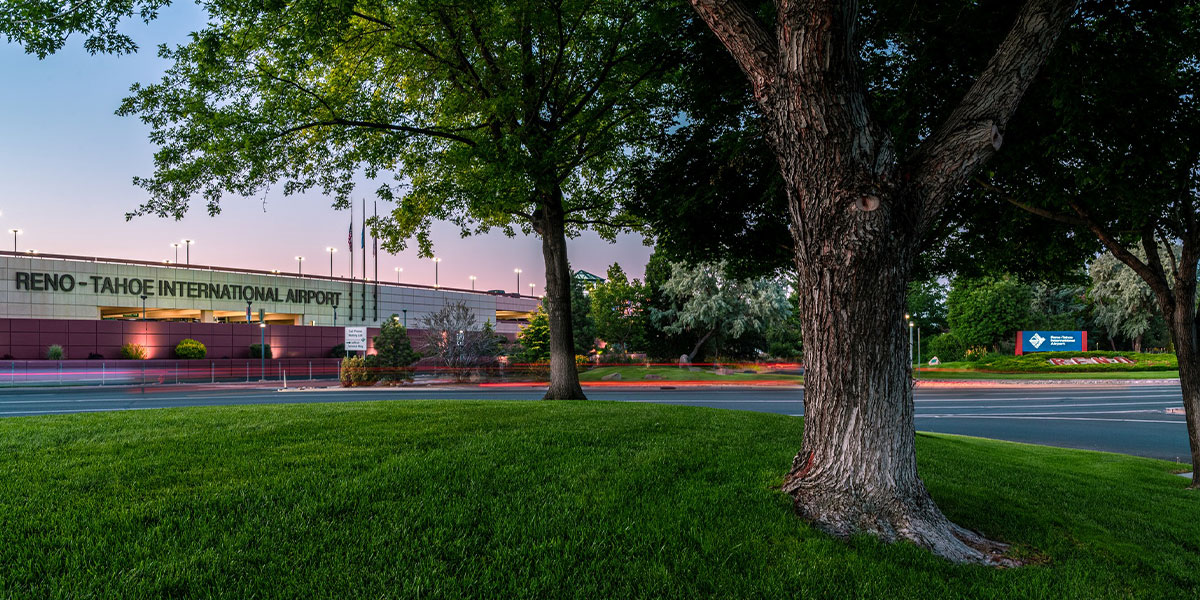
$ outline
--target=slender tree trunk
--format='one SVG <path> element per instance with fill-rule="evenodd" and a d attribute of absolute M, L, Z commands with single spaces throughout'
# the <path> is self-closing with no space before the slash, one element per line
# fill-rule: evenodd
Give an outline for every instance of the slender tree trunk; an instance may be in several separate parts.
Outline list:
<path fill-rule="evenodd" d="M 1144 338 L 1144 334 L 1139 334 L 1134 338 L 1133 343 L 1133 351 L 1136 353 L 1141 353 Z"/>
<path fill-rule="evenodd" d="M 710 337 L 715 333 L 715 329 L 714 329 L 707 332 L 695 345 L 692 351 L 689 355 L 689 362 L 695 362 L 697 354 L 701 348 Z"/>
<path fill-rule="evenodd" d="M 538 231 L 542 237 L 543 255 L 545 264 L 547 309 L 550 332 L 550 382 L 544 399 L 586 399 L 580 384 L 575 360 L 571 305 L 571 274 L 569 270 L 561 189 L 556 188 L 542 204 Z"/>
<path fill-rule="evenodd" d="M 1175 292 L 1175 307 L 1174 314 L 1167 317 L 1178 363 L 1180 383 L 1193 469 L 1192 489 L 1200 489 L 1200 480 L 1194 470 L 1200 467 L 1200 350 L 1198 346 L 1195 311 L 1196 300 L 1194 290 L 1189 294 L 1187 289 L 1181 289 L 1177 282 Z"/>

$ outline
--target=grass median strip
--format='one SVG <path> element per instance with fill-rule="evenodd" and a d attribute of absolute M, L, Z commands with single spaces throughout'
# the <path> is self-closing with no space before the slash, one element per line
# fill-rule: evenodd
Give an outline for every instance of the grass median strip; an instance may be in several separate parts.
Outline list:
<path fill-rule="evenodd" d="M 924 478 L 941 507 L 958 523 L 1011 543 L 1043 564 L 1012 570 L 953 566 L 908 545 L 888 546 L 860 537 L 844 543 L 816 532 L 790 513 L 790 499 L 774 490 L 798 446 L 803 420 L 775 415 L 685 407 L 599 402 L 405 401 L 176 409 L 0 420 L 0 597 L 282 597 L 695 598 L 702 597 L 1017 598 L 1194 597 L 1200 590 L 1196 493 L 1186 491 L 1176 463 L 922 433 L 917 446 Z"/>

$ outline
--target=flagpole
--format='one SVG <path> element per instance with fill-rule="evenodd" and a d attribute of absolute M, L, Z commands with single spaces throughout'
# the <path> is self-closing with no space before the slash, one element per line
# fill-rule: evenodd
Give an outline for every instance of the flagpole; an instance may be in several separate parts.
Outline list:
<path fill-rule="evenodd" d="M 348 284 L 349 290 L 348 323 L 353 322 L 353 311 L 354 303 L 353 299 L 354 283 L 354 263 L 353 240 L 353 199 L 351 199 L 351 206 L 349 230 L 348 237 L 350 272 Z"/>
<path fill-rule="evenodd" d="M 378 239 L 374 230 L 373 233 L 373 249 L 374 271 L 374 298 L 373 296 L 374 316 L 375 320 L 379 319 L 378 303 L 379 295 L 378 257 Z M 374 215 L 377 220 L 378 217 L 378 210 L 377 199 L 374 202 Z"/>
<path fill-rule="evenodd" d="M 361 313 L 364 321 L 367 319 L 366 314 L 366 295 L 367 277 L 365 245 L 365 237 L 366 227 L 365 223 L 366 217 L 366 207 L 364 198 L 362 205 L 362 229 L 360 233 L 360 244 L 362 251 L 362 284 Z"/>

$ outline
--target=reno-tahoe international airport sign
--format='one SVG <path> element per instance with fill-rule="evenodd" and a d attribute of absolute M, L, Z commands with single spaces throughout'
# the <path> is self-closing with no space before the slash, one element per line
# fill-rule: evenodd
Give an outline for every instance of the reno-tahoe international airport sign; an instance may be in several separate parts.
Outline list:
<path fill-rule="evenodd" d="M 1016 355 L 1035 352 L 1087 351 L 1087 331 L 1019 331 L 1017 336 Z"/>
<path fill-rule="evenodd" d="M 14 276 L 15 289 L 21 291 L 52 292 L 65 292 L 90 291 L 95 294 L 172 297 L 200 299 L 273 302 L 338 306 L 341 292 L 289 288 L 282 289 L 272 286 L 227 284 L 147 278 L 91 275 L 77 278 L 70 274 L 30 272 L 16 272 Z"/>

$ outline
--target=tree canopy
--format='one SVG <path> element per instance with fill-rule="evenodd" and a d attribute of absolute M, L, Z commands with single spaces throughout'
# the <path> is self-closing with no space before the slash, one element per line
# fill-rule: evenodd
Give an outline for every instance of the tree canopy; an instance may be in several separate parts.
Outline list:
<path fill-rule="evenodd" d="M 498 228 L 506 234 L 535 233 L 542 237 L 553 360 L 548 398 L 582 398 L 574 363 L 566 237 L 590 228 L 609 238 L 630 223 L 618 208 L 629 164 L 643 156 L 645 145 L 669 120 L 660 107 L 671 92 L 666 67 L 672 63 L 685 8 L 667 0 L 565 0 L 548 4 L 534 0 L 428 0 L 331 2 L 298 0 L 285 9 L 248 0 L 209 3 L 210 21 L 187 45 L 159 50 L 173 64 L 159 83 L 135 87 L 119 112 L 141 117 L 158 147 L 153 175 L 135 180 L 150 196 L 135 213 L 179 218 L 197 195 L 216 214 L 225 195 L 251 196 L 278 185 L 285 195 L 318 190 L 345 207 L 362 177 L 379 182 L 374 192 L 395 208 L 372 223 L 388 251 L 398 251 L 414 238 L 422 254 L 432 254 L 431 223 L 449 220 L 466 235 Z"/>
<path fill-rule="evenodd" d="M 170 4 L 170 0 L 79 0 L 67 2 L 52 0 L 10 0 L 0 4 L 0 33 L 8 42 L 18 44 L 28 53 L 45 58 L 61 49 L 72 34 L 84 35 L 84 47 L 90 54 L 129 54 L 139 48 L 132 38 L 121 30 L 121 24 L 130 19 L 148 22 L 157 17 L 160 9 Z"/>

